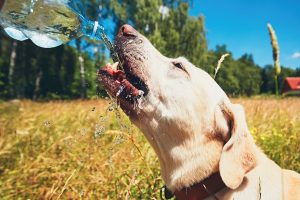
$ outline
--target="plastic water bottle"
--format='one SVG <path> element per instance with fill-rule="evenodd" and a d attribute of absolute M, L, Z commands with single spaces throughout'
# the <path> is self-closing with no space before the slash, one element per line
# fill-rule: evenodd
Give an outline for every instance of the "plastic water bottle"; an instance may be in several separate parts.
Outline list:
<path fill-rule="evenodd" d="M 0 24 L 8 35 L 13 38 L 20 41 L 30 39 L 38 46 L 45 48 L 52 48 L 84 35 L 88 36 L 93 39 L 102 40 L 110 51 L 115 62 L 119 62 L 117 55 L 114 50 L 114 47 L 106 35 L 103 26 L 97 22 L 90 21 L 82 10 L 83 10 L 83 6 L 80 1 L 76 0 L 0 0 Z"/>

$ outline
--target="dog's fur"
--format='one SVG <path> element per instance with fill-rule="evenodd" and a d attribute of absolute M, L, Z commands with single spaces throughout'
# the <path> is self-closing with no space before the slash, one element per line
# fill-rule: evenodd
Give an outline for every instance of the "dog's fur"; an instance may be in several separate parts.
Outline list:
<path fill-rule="evenodd" d="M 149 90 L 143 102 L 142 109 L 120 100 L 121 106 L 128 115 L 134 124 L 140 128 L 154 149 L 159 159 L 163 179 L 170 190 L 175 191 L 199 182 L 219 170 L 222 178 L 228 188 L 223 190 L 215 195 L 220 199 L 251 200 L 300 199 L 300 175 L 295 172 L 282 169 L 266 156 L 262 152 L 255 144 L 247 126 L 244 112 L 242 106 L 232 103 L 220 87 L 207 73 L 193 65 L 184 58 L 167 58 L 157 51 L 145 37 L 139 34 L 135 37 L 129 37 L 119 34 L 116 42 L 119 48 L 120 54 L 131 66 L 132 70 L 145 82 Z"/>

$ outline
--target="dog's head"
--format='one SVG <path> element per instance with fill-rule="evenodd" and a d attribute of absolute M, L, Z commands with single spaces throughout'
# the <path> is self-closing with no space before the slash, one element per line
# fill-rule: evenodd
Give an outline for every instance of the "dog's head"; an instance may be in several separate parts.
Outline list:
<path fill-rule="evenodd" d="M 183 57 L 175 58 L 168 58 L 162 55 L 149 41 L 149 40 L 139 33 L 129 25 L 124 25 L 120 30 L 116 38 L 115 44 L 120 59 L 122 63 L 122 70 L 118 69 L 113 69 L 112 65 L 108 64 L 98 72 L 100 79 L 105 86 L 110 95 L 116 98 L 123 109 L 133 121 L 144 119 L 147 117 L 155 118 L 170 119 L 170 123 L 175 122 L 186 123 L 187 119 L 193 120 L 198 120 L 200 113 L 204 115 L 211 113 L 215 103 L 227 96 L 211 78 L 208 74 L 196 67 Z M 182 115 L 182 119 L 173 120 L 174 117 L 180 118 Z M 198 116 L 191 116 L 196 112 Z"/>
<path fill-rule="evenodd" d="M 99 77 L 110 94 L 117 99 L 121 107 L 130 118 L 143 132 L 154 148 L 160 159 L 164 179 L 170 186 L 174 182 L 176 170 L 194 170 L 200 168 L 201 162 L 196 159 L 204 160 L 210 167 L 202 176 L 208 176 L 215 167 L 215 165 L 219 165 L 222 178 L 228 187 L 235 188 L 241 183 L 246 172 L 254 167 L 255 160 L 249 148 L 253 143 L 247 127 L 244 115 L 236 105 L 231 104 L 225 93 L 207 73 L 196 67 L 184 58 L 168 58 L 162 55 L 148 40 L 129 25 L 124 25 L 118 33 L 115 44 L 122 63 L 123 70 L 115 69 L 109 63 L 99 71 Z M 205 146 L 215 142 L 219 144 L 213 153 L 202 154 L 194 148 Z M 197 181 L 197 176 L 186 181 L 179 177 L 180 181 L 173 188 L 177 189 Z M 195 159 L 190 166 L 186 166 L 189 159 L 193 159 L 193 154 Z M 183 174 L 189 174 L 185 172 L 177 172 Z"/>

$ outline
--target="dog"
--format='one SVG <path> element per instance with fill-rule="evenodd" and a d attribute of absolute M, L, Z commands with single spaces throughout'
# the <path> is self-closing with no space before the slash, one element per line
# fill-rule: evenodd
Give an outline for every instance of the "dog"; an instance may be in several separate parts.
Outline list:
<path fill-rule="evenodd" d="M 182 57 L 176 58 L 169 58 L 164 56 L 151 44 L 149 40 L 129 25 L 123 25 L 117 35 L 115 43 L 123 70 L 116 69 L 114 65 L 108 64 L 98 71 L 98 76 L 110 95 L 116 98 L 124 112 L 128 115 L 130 119 L 143 133 L 155 151 L 159 159 L 162 177 L 166 185 L 166 191 L 175 195 L 177 199 L 191 199 L 255 200 L 259 199 L 268 200 L 285 199 L 283 200 L 300 199 L 300 175 L 295 172 L 282 169 L 265 155 L 256 145 L 248 129 L 243 107 L 237 104 L 232 104 L 225 93 L 209 74 L 196 67 L 186 59 Z"/>

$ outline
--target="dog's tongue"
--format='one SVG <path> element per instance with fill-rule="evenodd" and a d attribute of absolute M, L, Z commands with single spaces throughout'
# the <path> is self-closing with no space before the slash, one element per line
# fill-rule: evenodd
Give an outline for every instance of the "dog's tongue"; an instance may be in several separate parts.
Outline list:
<path fill-rule="evenodd" d="M 104 67 L 103 67 L 102 71 L 106 71 L 106 73 L 114 79 L 113 84 L 113 85 L 110 89 L 108 84 L 108 89 L 111 91 L 112 95 L 117 97 L 121 95 L 122 93 L 129 94 L 133 97 L 137 97 L 137 96 L 141 95 L 139 90 L 130 83 L 126 78 L 126 74 L 122 71 L 117 69 L 117 64 L 112 65 L 108 64 Z"/>
<path fill-rule="evenodd" d="M 131 94 L 132 96 L 136 97 L 140 95 L 140 91 L 136 88 L 126 79 L 124 79 L 121 84 L 121 88 L 123 86 L 126 91 L 127 94 Z"/>

